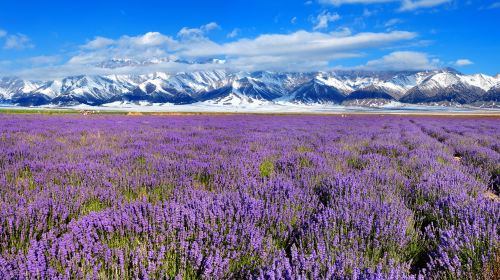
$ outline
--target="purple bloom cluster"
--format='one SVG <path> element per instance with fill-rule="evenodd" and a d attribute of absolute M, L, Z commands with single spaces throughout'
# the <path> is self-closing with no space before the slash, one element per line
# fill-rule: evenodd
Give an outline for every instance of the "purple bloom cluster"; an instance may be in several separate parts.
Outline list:
<path fill-rule="evenodd" d="M 500 202 L 498 198 L 500 169 L 500 122 L 498 118 L 459 118 L 380 116 L 197 116 L 66 116 L 0 115 L 0 279 L 364 279 L 493 279 L 500 276 Z"/>

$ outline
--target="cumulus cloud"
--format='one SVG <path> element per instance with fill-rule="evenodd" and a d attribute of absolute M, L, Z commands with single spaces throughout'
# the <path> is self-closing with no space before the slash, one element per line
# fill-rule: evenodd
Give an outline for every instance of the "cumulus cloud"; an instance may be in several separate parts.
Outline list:
<path fill-rule="evenodd" d="M 114 40 L 107 38 L 98 36 L 81 47 L 88 49 L 97 49 L 105 47 L 110 45 L 114 43 Z"/>
<path fill-rule="evenodd" d="M 462 66 L 472 65 L 474 63 L 471 60 L 467 59 L 459 59 L 453 63 L 457 66 L 461 67 Z"/>
<path fill-rule="evenodd" d="M 178 32 L 177 36 L 186 39 L 191 39 L 195 38 L 196 39 L 201 38 L 207 33 L 212 30 L 218 29 L 221 27 L 215 22 L 210 22 L 210 23 L 203 25 L 198 28 L 190 28 L 184 27 Z"/>
<path fill-rule="evenodd" d="M 319 0 L 320 3 L 338 6 L 349 4 L 368 4 L 395 3 L 400 3 L 399 11 L 414 11 L 418 9 L 425 8 L 430 8 L 434 7 L 451 2 L 451 0 Z"/>
<path fill-rule="evenodd" d="M 148 32 L 143 35 L 137 36 L 128 37 L 130 36 L 123 36 L 119 43 L 124 44 L 130 44 L 136 46 L 150 47 L 151 46 L 158 46 L 168 44 L 174 42 L 174 40 L 170 37 L 162 34 L 158 32 Z"/>
<path fill-rule="evenodd" d="M 190 57 L 196 57 L 215 56 L 222 55 L 230 57 L 235 56 L 261 56 L 265 55 L 282 56 L 306 56 L 310 58 L 323 57 L 328 58 L 329 55 L 347 51 L 350 52 L 357 50 L 382 46 L 399 41 L 412 39 L 416 37 L 416 33 L 403 31 L 395 31 L 387 33 L 360 33 L 350 36 L 338 37 L 327 33 L 317 32 L 309 32 L 302 30 L 289 34 L 271 34 L 261 35 L 253 39 L 241 39 L 236 41 L 223 44 L 218 44 L 212 41 L 200 43 L 202 45 L 191 45 L 180 51 L 179 54 Z"/>
<path fill-rule="evenodd" d="M 7 34 L 8 33 L 4 30 L 0 29 L 0 38 L 6 36 Z"/>
<path fill-rule="evenodd" d="M 320 3 L 325 4 L 330 4 L 336 6 L 340 6 L 346 4 L 374 4 L 381 3 L 396 2 L 399 0 L 319 0 Z"/>
<path fill-rule="evenodd" d="M 366 64 L 358 67 L 359 68 L 371 70 L 426 70 L 438 68 L 440 63 L 438 59 L 431 59 L 428 54 L 420 52 L 406 51 L 396 51 L 382 57 L 383 58 L 368 61 Z"/>
<path fill-rule="evenodd" d="M 240 29 L 236 28 L 234 28 L 231 32 L 227 34 L 228 39 L 229 38 L 233 38 L 237 37 L 240 33 Z"/>
<path fill-rule="evenodd" d="M 5 44 L 4 45 L 4 49 L 13 49 L 20 50 L 24 49 L 33 48 L 34 46 L 31 42 L 30 38 L 24 34 L 18 33 L 17 34 L 9 35 L 6 36 Z"/>
<path fill-rule="evenodd" d="M 341 28 L 337 28 L 336 30 L 329 33 L 331 36 L 338 37 L 343 37 L 350 36 L 352 34 L 352 30 L 350 28 L 346 27 L 339 27 Z"/>
<path fill-rule="evenodd" d="M 400 8 L 399 11 L 413 11 L 422 8 L 430 8 L 445 4 L 451 2 L 451 0 L 403 0 Z"/>
<path fill-rule="evenodd" d="M 164 72 L 175 73 L 185 71 L 199 71 L 216 69 L 216 65 L 206 64 L 188 64 L 173 62 L 164 62 L 162 63 L 154 64 L 137 67 L 130 66 L 110 69 L 87 64 L 81 65 L 68 63 L 60 65 L 50 65 L 37 67 L 27 68 L 16 71 L 16 76 L 28 79 L 37 80 L 44 80 L 59 79 L 70 76 L 83 75 L 122 75 L 120 74 L 132 75 L 149 74 L 155 72 Z M 11 71 L 5 72 L 3 74 L 11 73 Z"/>
<path fill-rule="evenodd" d="M 388 20 L 384 25 L 384 27 L 388 28 L 401 23 L 403 22 L 402 20 L 397 18 L 395 18 Z"/>
<path fill-rule="evenodd" d="M 179 42 L 173 38 L 162 34 L 158 32 L 148 32 L 143 35 L 131 36 L 124 35 L 117 39 L 113 39 L 101 37 L 97 37 L 93 40 L 85 44 L 80 47 L 81 51 L 69 59 L 68 63 L 73 64 L 91 64 L 96 63 L 113 58 L 145 59 L 153 57 L 162 57 L 167 55 L 167 51 L 176 49 L 179 44 Z"/>
<path fill-rule="evenodd" d="M 140 74 L 156 71 L 172 72 L 217 69 L 224 69 L 240 71 L 266 70 L 285 71 L 304 71 L 327 70 L 332 61 L 345 58 L 360 57 L 368 50 L 392 46 L 405 42 L 411 41 L 418 35 L 412 32 L 404 31 L 353 34 L 349 28 L 340 28 L 330 33 L 300 30 L 289 34 L 266 34 L 251 38 L 243 38 L 235 39 L 225 43 L 218 43 L 205 37 L 193 40 L 182 37 L 173 38 L 158 32 L 149 32 L 145 34 L 134 36 L 122 36 L 118 38 L 111 38 L 97 37 L 93 40 L 79 47 L 74 55 L 61 64 L 55 65 L 50 57 L 41 57 L 33 58 L 32 63 L 44 64 L 40 67 L 33 67 L 19 71 L 16 75 L 33 78 L 52 77 L 62 77 L 72 75 L 87 74 L 91 75 L 118 74 Z M 148 60 L 166 57 L 172 58 L 156 64 L 149 64 L 141 66 L 129 66 L 112 69 L 105 69 L 98 66 L 101 62 L 114 58 L 123 58 L 139 60 Z M 201 63 L 214 58 L 226 60 L 224 64 Z M 191 61 L 190 65 L 176 61 Z M 376 67 L 372 61 L 369 66 Z"/>
<path fill-rule="evenodd" d="M 313 26 L 313 30 L 319 30 L 328 28 L 329 23 L 332 22 L 339 20 L 341 18 L 339 14 L 335 13 L 332 14 L 332 13 L 324 11 L 325 12 L 323 12 L 317 16 L 315 21 L 316 23 L 314 27 Z"/>

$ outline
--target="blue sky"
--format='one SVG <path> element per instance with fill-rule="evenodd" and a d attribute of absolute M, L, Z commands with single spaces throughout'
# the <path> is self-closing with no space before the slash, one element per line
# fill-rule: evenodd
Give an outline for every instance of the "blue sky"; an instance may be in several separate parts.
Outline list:
<path fill-rule="evenodd" d="M 484 73 L 492 75 L 499 73 L 500 48 L 500 1 L 454 0 L 370 0 L 260 1 L 147 1 L 0 1 L 0 75 L 16 75 L 39 79 L 78 74 L 111 74 L 95 66 L 98 62 L 113 58 L 149 59 L 166 57 L 194 61 L 201 61 L 214 58 L 224 60 L 225 64 L 209 65 L 196 63 L 188 66 L 170 61 L 152 67 L 113 69 L 116 73 L 195 70 L 216 67 L 223 67 L 247 71 L 256 70 L 299 71 L 341 69 L 396 70 L 430 69 L 444 67 L 453 67 L 464 73 Z"/>

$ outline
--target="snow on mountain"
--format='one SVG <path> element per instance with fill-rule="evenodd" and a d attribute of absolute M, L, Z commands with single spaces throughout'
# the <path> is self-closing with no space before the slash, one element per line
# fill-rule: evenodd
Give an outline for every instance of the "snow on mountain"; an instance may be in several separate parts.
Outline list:
<path fill-rule="evenodd" d="M 460 77 L 452 73 L 445 72 L 442 72 L 432 75 L 419 84 L 417 86 L 422 90 L 436 90 L 448 87 L 454 84 L 461 82 Z"/>
<path fill-rule="evenodd" d="M 61 80 L 53 80 L 55 81 L 50 81 L 46 83 L 45 83 L 41 86 L 33 91 L 35 93 L 43 94 L 44 95 L 51 98 L 54 98 L 60 95 L 62 90 L 62 85 L 63 85 Z"/>
<path fill-rule="evenodd" d="M 231 86 L 232 90 L 231 92 L 236 94 L 250 97 L 255 99 L 264 100 L 271 100 L 280 97 L 286 93 L 286 92 L 282 86 L 282 84 L 274 83 L 266 83 L 258 79 L 251 77 L 244 77 L 239 79 L 232 81 Z"/>
<path fill-rule="evenodd" d="M 153 102 L 186 103 L 196 102 L 201 94 L 223 87 L 227 84 L 227 73 L 223 71 L 205 71 L 203 72 L 183 72 L 172 75 L 164 73 L 157 73 L 143 76 L 145 80 L 134 89 L 131 93 L 124 95 L 124 99 L 133 101 L 144 100 Z"/>
<path fill-rule="evenodd" d="M 372 98 L 372 96 L 380 96 L 380 98 L 384 98 L 399 99 L 410 89 L 421 83 L 426 78 L 432 73 L 429 72 L 402 71 L 404 72 L 363 72 L 357 73 L 350 72 L 339 75 L 342 79 L 342 82 L 353 89 L 347 99 L 368 98 Z"/>
<path fill-rule="evenodd" d="M 241 94 L 231 92 L 227 95 L 217 98 L 210 100 L 204 101 L 203 103 L 207 105 L 220 105 L 229 106 L 227 105 L 234 106 L 255 106 L 268 105 L 272 103 L 272 102 L 260 99 L 258 99 Z"/>
<path fill-rule="evenodd" d="M 320 73 L 315 77 L 315 81 L 319 84 L 325 85 L 329 87 L 334 88 L 339 91 L 345 94 L 347 94 L 353 91 L 353 88 L 352 88 L 345 83 L 338 79 L 334 76 L 322 73 Z"/>
<path fill-rule="evenodd" d="M 112 69 L 124 67 L 131 67 L 144 66 L 164 63 L 169 62 L 176 62 L 183 63 L 177 58 L 173 56 L 168 57 L 157 58 L 147 59 L 140 59 L 118 58 L 114 58 L 97 63 L 94 65 L 101 68 Z"/>
<path fill-rule="evenodd" d="M 499 83 L 500 83 L 500 78 L 496 77 L 493 77 L 482 74 L 475 74 L 473 75 L 461 75 L 458 77 L 462 80 L 461 81 L 467 84 L 480 88 L 485 91 L 487 91 L 491 88 Z"/>
<path fill-rule="evenodd" d="M 486 93 L 481 99 L 481 101 L 489 101 L 500 102 L 500 83 L 497 83 L 496 85 L 489 89 Z"/>
<path fill-rule="evenodd" d="M 360 80 L 354 81 L 353 85 L 355 90 L 349 94 L 349 99 L 361 99 L 365 96 L 372 96 L 364 98 L 377 98 L 374 96 L 379 96 L 383 98 L 387 97 L 389 99 L 398 99 L 402 96 L 412 87 L 415 80 L 411 78 L 407 77 L 395 77 L 389 80 L 383 80 L 376 78 L 364 78 Z"/>
<path fill-rule="evenodd" d="M 296 89 L 290 93 L 289 101 L 300 103 L 340 103 L 344 100 L 347 95 L 345 91 L 345 87 L 337 88 L 335 87 L 336 81 L 330 80 L 325 84 L 325 79 L 318 79 L 317 77 L 312 80 L 300 86 Z"/>
<path fill-rule="evenodd" d="M 396 100 L 400 97 L 399 92 L 395 90 L 390 87 L 384 87 L 384 85 L 377 85 L 373 84 L 362 88 L 355 91 L 350 94 L 346 97 L 346 100 L 352 100 L 375 99 L 379 99 Z"/>
<path fill-rule="evenodd" d="M 25 80 L 13 77 L 5 77 L 0 79 L 0 99 L 8 100 L 12 98 L 13 96 L 17 95 L 28 94 L 35 90 L 43 84 L 42 82 Z"/>
<path fill-rule="evenodd" d="M 83 75 L 48 81 L 32 81 L 9 77 L 0 78 L 0 101 L 10 103 L 24 105 L 40 105 L 44 104 L 67 105 L 83 104 L 94 105 L 115 102 L 138 102 L 188 104 L 200 102 L 208 104 L 241 104 L 255 106 L 271 103 L 322 104 L 331 103 L 376 104 L 381 100 L 411 103 L 442 102 L 470 103 L 486 100 L 496 100 L 500 86 L 500 75 L 493 77 L 481 74 L 465 75 L 450 69 L 426 71 L 372 72 L 360 71 L 306 72 L 273 72 L 267 71 L 245 72 L 233 72 L 226 70 L 216 70 L 172 73 L 158 72 L 141 75 Z M 101 67 L 120 67 L 148 63 L 159 63 L 176 60 L 172 57 L 146 61 L 139 61 L 128 59 L 116 59 L 104 62 Z M 224 63 L 221 61 L 207 60 L 207 63 Z M 361 100 L 375 100 L 365 102 Z"/>
<path fill-rule="evenodd" d="M 244 72 L 240 72 L 227 75 L 227 79 L 217 87 L 203 93 L 198 96 L 201 101 L 215 98 L 219 98 L 233 94 L 240 96 L 246 96 L 256 100 L 273 100 L 278 99 L 288 94 L 294 89 L 310 78 L 310 75 L 299 73 L 280 73 L 264 71 L 252 72 L 254 73 Z"/>
<path fill-rule="evenodd" d="M 212 71 L 184 72 L 177 74 L 171 77 L 173 78 L 168 80 L 169 85 L 174 88 L 178 90 L 186 90 L 193 94 L 195 93 L 204 92 L 216 89 L 224 86 L 228 84 L 228 74 L 224 71 L 214 70 Z"/>
<path fill-rule="evenodd" d="M 463 104 L 473 102 L 481 98 L 481 96 L 485 94 L 485 90 L 489 89 L 490 87 L 486 85 L 486 79 L 480 79 L 476 77 L 466 76 L 456 73 L 448 71 L 441 71 L 428 77 L 407 92 L 401 99 L 401 101 L 410 103 L 433 102 L 440 102 L 442 101 L 455 102 Z"/>
<path fill-rule="evenodd" d="M 141 59 L 119 58 L 114 58 L 100 62 L 94 64 L 94 66 L 101 68 L 109 69 L 113 69 L 125 67 L 136 67 L 154 65 L 171 62 L 175 63 L 184 64 L 216 64 L 220 65 L 225 64 L 225 60 L 221 59 L 208 59 L 192 61 L 180 59 L 175 56 L 169 56 L 167 57 L 162 57 L 146 59 Z"/>
<path fill-rule="evenodd" d="M 53 103 L 59 104 L 78 103 L 97 104 L 109 101 L 131 91 L 132 90 L 137 87 L 137 82 L 141 80 L 132 76 L 120 75 L 98 76 L 89 76 L 84 75 L 80 76 L 74 76 L 58 80 L 51 81 L 46 83 L 42 86 L 34 91 L 33 94 L 42 94 L 52 98 Z"/>

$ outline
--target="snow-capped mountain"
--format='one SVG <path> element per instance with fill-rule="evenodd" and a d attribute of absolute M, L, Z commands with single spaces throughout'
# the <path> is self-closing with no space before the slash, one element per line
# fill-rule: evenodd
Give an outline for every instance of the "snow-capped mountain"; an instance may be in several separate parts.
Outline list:
<path fill-rule="evenodd" d="M 12 102 L 22 104 L 31 104 L 35 105 L 46 100 L 50 103 L 55 104 L 76 104 L 80 103 L 91 104 L 101 104 L 106 101 L 115 99 L 135 89 L 140 81 L 142 81 L 141 77 L 117 75 L 101 76 L 89 76 L 84 75 L 80 76 L 74 76 L 58 80 L 54 80 L 41 83 L 38 86 L 27 93 L 21 94 L 16 94 L 11 98 Z"/>
<path fill-rule="evenodd" d="M 500 85 L 498 82 L 495 86 L 491 87 L 481 99 L 481 101 L 487 101 L 496 102 L 500 102 Z M 499 76 L 498 78 L 500 78 Z"/>
<path fill-rule="evenodd" d="M 174 56 L 167 57 L 163 57 L 146 59 L 140 59 L 118 58 L 114 58 L 100 62 L 94 64 L 94 66 L 101 68 L 110 69 L 114 69 L 124 67 L 136 67 L 152 65 L 156 65 L 164 63 L 192 64 L 224 64 L 225 60 L 218 59 L 214 59 L 194 60 L 192 61 L 180 59 Z"/>
<path fill-rule="evenodd" d="M 21 105 L 76 105 L 80 104 L 99 105 L 107 103 L 124 101 L 135 102 L 186 104 L 201 102 L 208 104 L 228 105 L 247 104 L 293 103 L 302 104 L 325 103 L 348 103 L 365 104 L 367 100 L 389 100 L 407 103 L 430 103 L 443 102 L 455 104 L 476 104 L 480 102 L 499 102 L 500 76 L 488 76 L 483 74 L 465 75 L 450 68 L 431 71 L 384 71 L 378 72 L 356 71 L 311 72 L 303 73 L 298 72 L 288 73 L 263 71 L 249 72 L 233 72 L 226 70 L 217 70 L 173 73 L 158 72 L 142 75 L 86 75 L 66 77 L 62 79 L 46 81 L 33 81 L 10 77 L 0 78 L 0 102 Z M 174 58 L 166 58 L 153 61 L 139 61 L 123 59 L 116 59 L 104 62 L 99 66 L 108 68 L 130 66 L 147 63 L 160 63 L 170 61 L 178 61 Z M 219 61 L 207 60 L 207 63 L 224 63 Z"/>
<path fill-rule="evenodd" d="M 308 103 L 326 102 L 337 103 L 341 103 L 349 93 L 353 91 L 353 89 L 341 81 L 337 79 L 334 75 L 330 75 L 326 73 L 318 73 L 312 80 L 301 85 L 291 92 L 289 100 L 293 102 Z"/>
<path fill-rule="evenodd" d="M 477 77 L 482 75 L 465 76 L 449 71 L 442 71 L 426 77 L 423 81 L 412 88 L 401 98 L 401 101 L 409 103 L 436 102 L 444 101 L 455 102 L 462 104 L 471 103 L 480 99 L 496 82 L 495 79 L 491 78 L 491 83 L 488 87 L 488 79 Z"/>
<path fill-rule="evenodd" d="M 31 93 L 37 89 L 45 83 L 41 82 L 24 80 L 18 78 L 12 77 L 4 77 L 0 79 L 0 100 L 8 100 L 12 99 L 15 95 L 27 95 Z"/>

